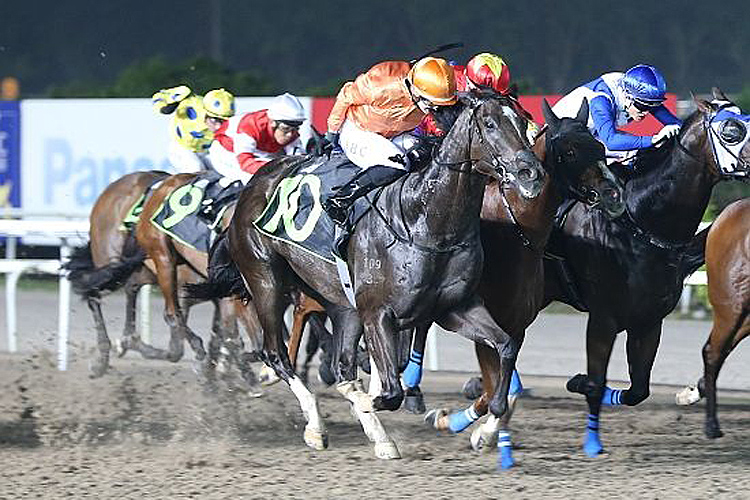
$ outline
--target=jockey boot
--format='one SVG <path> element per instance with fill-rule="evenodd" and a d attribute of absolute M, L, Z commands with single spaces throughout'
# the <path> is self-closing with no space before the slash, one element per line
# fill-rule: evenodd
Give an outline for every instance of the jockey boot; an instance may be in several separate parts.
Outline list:
<path fill-rule="evenodd" d="M 325 211 L 334 222 L 342 227 L 346 227 L 349 209 L 357 199 L 377 188 L 388 184 L 407 173 L 406 170 L 399 169 L 381 165 L 375 165 L 360 172 L 349 182 L 336 188 L 333 192 L 322 204 Z"/>

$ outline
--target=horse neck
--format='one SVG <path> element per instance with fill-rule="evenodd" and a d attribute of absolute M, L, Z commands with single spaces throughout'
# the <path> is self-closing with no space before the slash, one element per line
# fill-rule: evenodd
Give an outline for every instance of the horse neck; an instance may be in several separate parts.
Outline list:
<path fill-rule="evenodd" d="M 659 165 L 648 165 L 645 173 L 634 178 L 626 186 L 626 198 L 628 211 L 639 227 L 667 241 L 676 242 L 684 242 L 691 238 L 697 229 L 708 204 L 713 186 L 718 181 L 718 177 L 709 166 L 713 162 L 707 137 L 701 120 L 697 120 L 676 140 L 682 140 L 688 153 L 675 143 L 672 150 Z"/>
<path fill-rule="evenodd" d="M 473 173 L 469 161 L 471 157 L 470 146 L 470 112 L 464 112 L 453 126 L 430 165 L 415 175 L 411 175 L 406 185 L 405 195 L 402 199 L 404 217 L 410 228 L 419 233 L 420 229 L 432 238 L 438 235 L 447 240 L 477 230 L 486 176 Z"/>

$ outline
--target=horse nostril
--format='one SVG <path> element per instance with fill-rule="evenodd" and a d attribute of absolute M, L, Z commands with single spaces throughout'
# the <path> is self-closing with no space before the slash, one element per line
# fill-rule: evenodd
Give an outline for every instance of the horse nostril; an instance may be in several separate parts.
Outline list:
<path fill-rule="evenodd" d="M 619 201 L 621 197 L 619 191 L 615 189 L 607 189 L 605 192 L 605 196 L 609 199 L 615 201 Z"/>
<path fill-rule="evenodd" d="M 531 181 L 535 180 L 537 176 L 537 172 L 532 168 L 524 167 L 519 170 L 518 175 L 519 179 L 523 181 Z"/>

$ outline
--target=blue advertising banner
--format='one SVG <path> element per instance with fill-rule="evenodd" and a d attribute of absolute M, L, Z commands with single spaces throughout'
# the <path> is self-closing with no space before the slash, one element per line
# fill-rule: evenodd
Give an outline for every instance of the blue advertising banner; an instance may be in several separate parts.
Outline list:
<path fill-rule="evenodd" d="M 18 101 L 0 101 L 0 207 L 20 207 L 20 110 Z"/>

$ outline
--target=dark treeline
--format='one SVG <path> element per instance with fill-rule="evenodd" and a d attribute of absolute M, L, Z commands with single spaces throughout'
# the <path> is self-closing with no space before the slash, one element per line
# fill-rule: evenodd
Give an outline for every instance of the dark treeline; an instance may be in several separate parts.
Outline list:
<path fill-rule="evenodd" d="M 69 86 L 111 85 L 125 69 L 159 56 L 161 61 L 185 62 L 203 55 L 242 75 L 241 82 L 254 81 L 263 92 L 286 90 L 299 93 L 331 94 L 340 83 L 380 60 L 392 58 L 408 59 L 445 42 L 462 41 L 466 47 L 444 55 L 462 62 L 478 51 L 494 51 L 507 59 L 513 75 L 527 91 L 560 93 L 609 70 L 621 70 L 641 61 L 654 64 L 665 72 L 670 89 L 686 97 L 690 91 L 706 94 L 714 84 L 734 94 L 750 83 L 750 29 L 750 5 L 747 0 L 726 0 L 719 5 L 703 1 L 645 1 L 559 0 L 458 2 L 454 0 L 303 1 L 207 0 L 203 2 L 70 0 L 65 2 L 4 0 L 0 25 L 0 77 L 12 75 L 20 79 L 24 97 L 54 95 L 54 89 Z M 180 82 L 164 81 L 163 86 Z"/>

